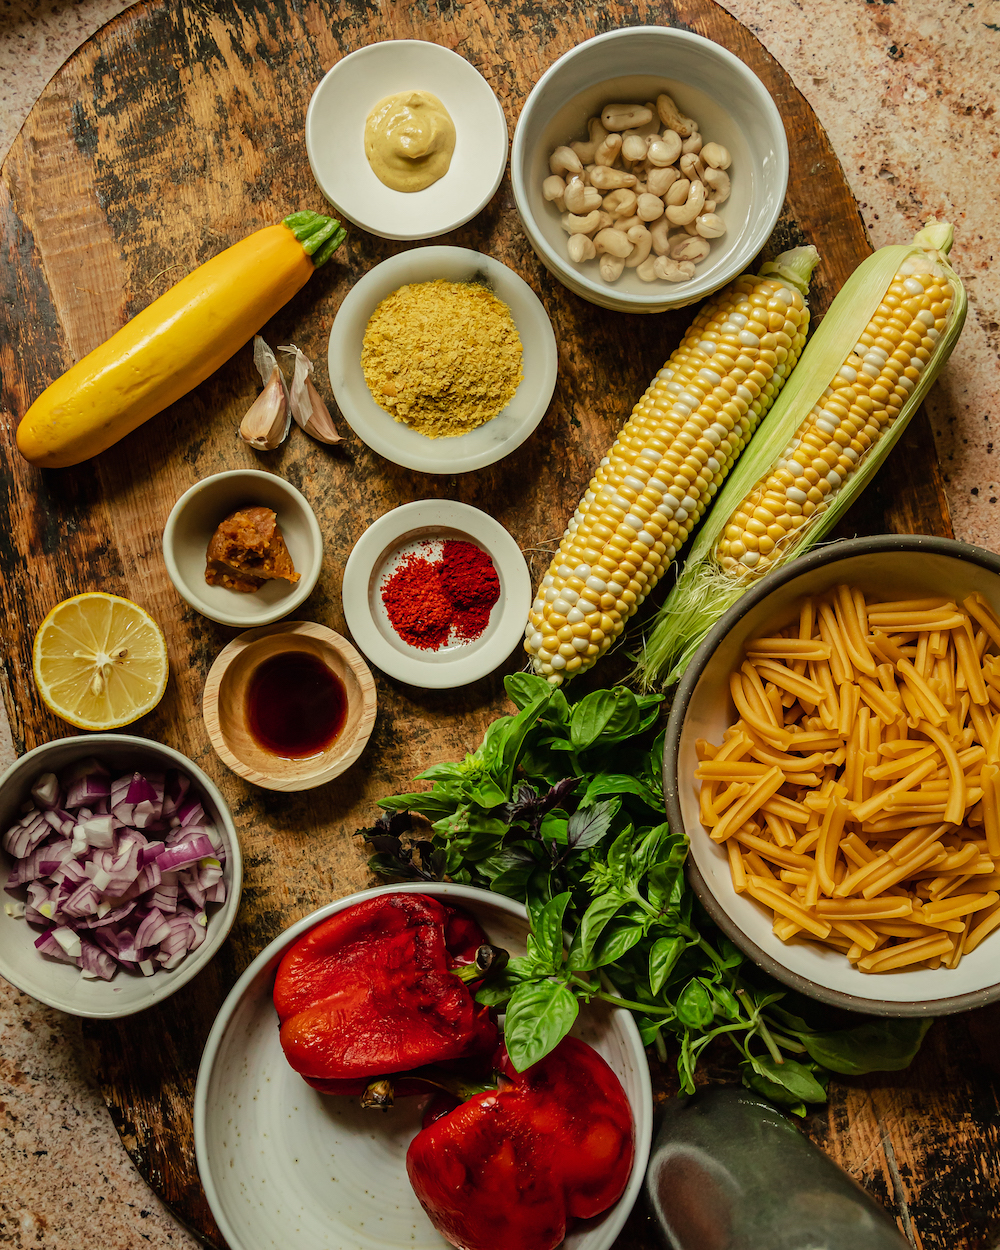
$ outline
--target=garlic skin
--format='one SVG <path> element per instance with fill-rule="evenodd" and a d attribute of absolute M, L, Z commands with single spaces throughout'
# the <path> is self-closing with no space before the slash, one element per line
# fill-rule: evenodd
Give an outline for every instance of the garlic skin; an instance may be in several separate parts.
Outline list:
<path fill-rule="evenodd" d="M 313 384 L 310 375 L 315 367 L 307 356 L 295 345 L 280 346 L 278 350 L 294 357 L 294 366 L 290 392 L 290 402 L 291 412 L 297 424 L 309 435 L 319 441 L 332 446 L 342 440 L 335 428 L 327 407 Z"/>
<path fill-rule="evenodd" d="M 260 336 L 254 336 L 254 363 L 264 384 L 264 388 L 244 417 L 239 428 L 240 437 L 257 451 L 274 450 L 288 437 L 291 421 L 287 385 L 272 350 Z"/>

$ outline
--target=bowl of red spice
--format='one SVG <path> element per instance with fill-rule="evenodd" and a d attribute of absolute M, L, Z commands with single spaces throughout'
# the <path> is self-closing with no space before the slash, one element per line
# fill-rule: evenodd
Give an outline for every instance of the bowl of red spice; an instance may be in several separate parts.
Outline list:
<path fill-rule="evenodd" d="M 473 682 L 494 670 L 520 643 L 531 596 L 530 575 L 517 542 L 495 519 L 468 505 L 446 500 L 423 500 L 405 505 L 380 517 L 355 545 L 345 569 L 343 588 L 344 611 L 352 636 L 367 658 L 392 677 L 422 688 L 449 688 Z"/>

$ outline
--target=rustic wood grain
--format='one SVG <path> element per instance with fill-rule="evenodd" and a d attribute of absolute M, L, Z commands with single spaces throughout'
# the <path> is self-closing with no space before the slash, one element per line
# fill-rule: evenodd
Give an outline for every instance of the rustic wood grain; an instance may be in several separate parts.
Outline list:
<path fill-rule="evenodd" d="M 1 482 L 9 521 L 0 536 L 0 593 L 9 631 L 0 676 L 19 750 L 68 732 L 39 702 L 31 678 L 30 639 L 51 605 L 74 592 L 102 588 L 140 601 L 165 626 L 172 677 L 162 705 L 135 728 L 188 754 L 215 779 L 232 807 L 245 855 L 245 898 L 231 939 L 206 971 L 165 1004 L 124 1022 L 87 1025 L 100 1081 L 122 1139 L 141 1173 L 196 1233 L 222 1246 L 195 1171 L 190 1114 L 198 1060 L 214 1014 L 235 978 L 265 944 L 302 914 L 366 884 L 365 862 L 352 832 L 371 820 L 378 796 L 406 786 L 415 771 L 470 749 L 505 705 L 501 674 L 521 667 L 517 653 L 493 676 L 457 691 L 420 691 L 376 674 L 380 716 L 361 762 L 318 791 L 287 795 L 256 790 L 224 768 L 210 747 L 201 715 L 201 692 L 211 662 L 234 634 L 187 609 L 166 578 L 159 539 L 172 503 L 192 483 L 219 470 L 252 465 L 281 474 L 303 491 L 322 522 L 327 547 L 320 583 L 298 615 L 346 633 L 340 598 L 342 570 L 354 542 L 378 515 L 416 497 L 448 497 L 485 508 L 513 532 L 539 574 L 604 447 L 683 330 L 688 313 L 630 316 L 600 310 L 567 293 L 538 263 L 519 227 L 508 178 L 479 217 L 443 240 L 496 255 L 528 281 L 552 317 L 560 352 L 559 379 L 551 408 L 537 433 L 504 462 L 458 478 L 427 477 L 387 464 L 353 437 L 330 449 L 296 431 L 282 449 L 258 456 L 235 436 L 237 424 L 258 390 L 248 347 L 185 399 L 100 457 L 75 469 L 43 472 L 27 467 L 14 450 L 15 422 L 44 386 L 192 267 L 249 232 L 301 207 L 326 208 L 306 164 L 302 126 L 310 93 L 332 63 L 357 47 L 385 38 L 423 38 L 455 48 L 495 87 L 511 126 L 538 74 L 577 42 L 610 28 L 648 22 L 686 27 L 723 43 L 757 71 L 784 114 L 792 154 L 788 202 L 766 255 L 798 242 L 815 242 L 823 253 L 811 300 L 818 314 L 870 248 L 839 164 L 817 120 L 787 76 L 749 32 L 710 0 L 656 3 L 511 0 L 506 6 L 429 0 L 411 7 L 322 0 L 150 0 L 110 23 L 61 70 L 37 104 L 4 165 L 0 191 L 0 297 L 14 324 L 0 345 L 3 425 Z M 988 1250 L 998 1238 L 997 1088 L 985 1063 L 991 1030 L 970 1017 L 939 1023 L 911 1071 L 832 1085 L 829 1107 L 808 1117 L 804 1130 L 894 1211 L 913 1244 L 923 1250 Z M 843 519 L 839 534 L 889 531 L 952 534 L 928 423 L 921 412 L 861 502 Z M 345 247 L 263 331 L 269 343 L 295 342 L 320 362 L 320 385 L 329 401 L 323 362 L 333 316 L 354 280 L 402 246 L 353 230 Z M 619 1245 L 653 1245 L 645 1213 L 637 1209 Z M 583 682 L 606 683 L 625 670 L 609 659 Z M 732 1077 L 731 1056 L 722 1050 L 706 1078 Z M 671 1071 L 653 1064 L 660 1098 L 674 1088 Z"/>

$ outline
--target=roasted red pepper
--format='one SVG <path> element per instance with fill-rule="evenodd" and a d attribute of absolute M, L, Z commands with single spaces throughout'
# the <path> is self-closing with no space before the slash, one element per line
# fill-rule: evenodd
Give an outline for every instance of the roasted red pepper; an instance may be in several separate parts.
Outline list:
<path fill-rule="evenodd" d="M 289 949 L 278 967 L 273 999 L 281 1024 L 280 1041 L 289 1064 L 317 1089 L 327 1093 L 360 1094 L 372 1079 L 424 1066 L 478 1055 L 489 1056 L 497 1046 L 497 1030 L 488 1008 L 476 1004 L 469 987 L 457 973 L 469 968 L 487 938 L 470 917 L 429 897 L 414 893 L 381 894 L 335 915 L 313 928 Z M 399 1082 L 396 1092 L 400 1094 L 427 1087 Z"/>
<path fill-rule="evenodd" d="M 572 1220 L 594 1217 L 614 1205 L 626 1188 L 634 1158 L 634 1128 L 628 1099 L 614 1072 L 593 1048 L 568 1036 L 548 1056 L 519 1074 L 501 1052 L 499 1089 L 478 1094 L 437 1119 L 434 1106 L 407 1153 L 407 1172 L 417 1196 L 435 1227 L 448 1241 L 464 1250 L 551 1250 L 562 1242 Z"/>

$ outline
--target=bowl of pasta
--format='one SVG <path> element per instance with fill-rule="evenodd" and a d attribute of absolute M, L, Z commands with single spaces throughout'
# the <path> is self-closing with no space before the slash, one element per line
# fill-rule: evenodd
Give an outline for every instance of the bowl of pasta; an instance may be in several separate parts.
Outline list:
<path fill-rule="evenodd" d="M 832 1005 L 887 1016 L 935 1015 L 969 1009 L 1000 999 L 1000 557 L 966 543 L 912 535 L 889 535 L 830 544 L 761 579 L 719 620 L 683 674 L 671 713 L 664 752 L 664 788 L 670 821 L 690 836 L 689 878 L 715 923 L 758 965 L 791 987 Z"/>

